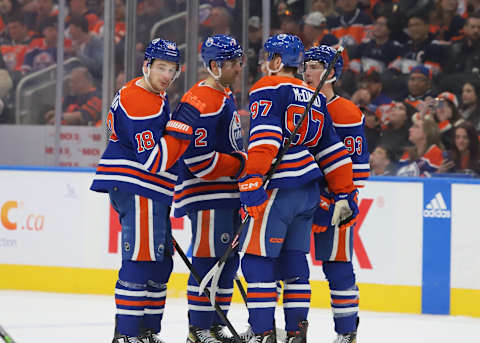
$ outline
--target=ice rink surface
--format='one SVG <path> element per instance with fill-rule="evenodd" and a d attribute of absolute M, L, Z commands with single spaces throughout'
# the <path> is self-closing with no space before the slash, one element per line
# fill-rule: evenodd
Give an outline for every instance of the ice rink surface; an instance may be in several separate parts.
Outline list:
<path fill-rule="evenodd" d="M 114 302 L 111 296 L 79 295 L 16 291 L 0 291 L 0 323 L 18 343 L 111 343 L 113 332 Z M 396 314 L 361 311 L 361 322 L 358 333 L 358 343 L 402 343 L 431 342 L 440 343 L 463 342 L 480 342 L 480 318 L 443 316 Z M 187 331 L 187 308 L 186 299 L 168 298 L 163 322 L 162 337 L 167 343 L 185 342 Z M 334 340 L 333 326 L 330 310 L 322 309 L 312 309 L 309 315 L 310 326 L 308 336 L 310 343 L 330 343 Z M 240 304 L 233 304 L 228 316 L 238 331 L 244 331 L 247 321 L 247 312 L 245 306 Z M 282 326 L 283 314 L 279 306 L 277 310 L 277 326 Z"/>

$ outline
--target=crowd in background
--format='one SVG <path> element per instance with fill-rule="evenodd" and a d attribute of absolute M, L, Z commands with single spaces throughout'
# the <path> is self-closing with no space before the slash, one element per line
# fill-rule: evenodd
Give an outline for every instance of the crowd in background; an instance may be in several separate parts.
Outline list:
<path fill-rule="evenodd" d="M 335 84 L 337 93 L 350 99 L 361 108 L 365 116 L 365 126 L 373 175 L 430 176 L 451 173 L 473 176 L 480 175 L 479 135 L 480 130 L 480 0 L 285 0 L 272 0 L 271 33 L 290 33 L 301 37 L 306 48 L 316 45 L 345 46 L 343 75 Z M 14 88 L 24 76 L 56 63 L 58 7 L 54 0 L 0 0 L 0 123 L 14 123 Z M 68 14 L 65 23 L 65 58 L 76 57 L 83 63 L 72 72 L 68 84 L 68 95 L 64 97 L 62 123 L 72 125 L 101 125 L 101 85 L 103 54 L 103 1 L 83 0 L 67 0 Z M 206 0 L 199 3 L 209 5 L 199 13 L 199 38 L 218 33 L 229 34 L 240 39 L 242 30 L 236 18 L 241 18 L 242 0 Z M 150 40 L 151 29 L 156 22 L 186 9 L 186 0 L 138 0 L 136 54 L 138 60 L 142 60 L 144 48 Z M 262 1 L 251 1 L 248 23 L 248 86 L 262 76 Z M 122 72 L 125 40 L 125 0 L 115 0 L 115 67 L 118 89 L 126 78 Z M 185 22 L 183 18 L 161 28 L 156 35 L 181 43 L 185 41 Z M 170 87 L 169 96 L 173 107 L 182 95 L 183 83 L 181 78 Z M 52 123 L 52 112 L 50 108 L 41 118 L 45 124 Z M 198 77 L 202 78 L 206 73 L 199 62 Z M 242 92 L 239 82 L 232 87 L 235 94 Z"/>

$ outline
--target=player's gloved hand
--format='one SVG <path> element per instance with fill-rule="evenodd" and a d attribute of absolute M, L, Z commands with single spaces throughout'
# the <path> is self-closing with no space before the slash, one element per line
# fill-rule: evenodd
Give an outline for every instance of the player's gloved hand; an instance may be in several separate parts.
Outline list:
<path fill-rule="evenodd" d="M 237 173 L 234 177 L 234 179 L 238 179 L 246 175 L 246 169 L 247 155 L 245 152 L 241 151 L 233 151 L 231 154 L 232 156 L 236 158 L 240 161 L 240 165 L 239 169 Z"/>
<path fill-rule="evenodd" d="M 313 224 L 312 227 L 312 232 L 317 233 L 325 232 L 331 224 L 332 212 L 333 206 L 330 206 L 332 202 L 332 199 L 328 198 L 321 194 L 320 198 L 320 202 L 314 214 Z"/>
<path fill-rule="evenodd" d="M 247 175 L 239 179 L 240 201 L 246 208 L 249 214 L 252 218 L 257 219 L 262 216 L 267 204 L 268 200 L 268 195 L 263 187 L 263 176 L 259 174 L 250 174 L 252 175 Z"/>
<path fill-rule="evenodd" d="M 187 103 L 180 103 L 177 107 L 173 113 L 171 119 L 167 123 L 165 129 L 167 133 L 172 135 L 177 138 L 181 139 L 190 140 L 193 135 L 193 127 L 199 116 L 197 110 L 191 105 Z"/>
<path fill-rule="evenodd" d="M 331 225 L 336 226 L 338 225 L 340 229 L 345 229 L 350 226 L 354 225 L 356 221 L 358 213 L 357 196 L 358 192 L 355 190 L 350 193 L 340 193 L 334 195 L 334 208 L 331 223 Z"/>

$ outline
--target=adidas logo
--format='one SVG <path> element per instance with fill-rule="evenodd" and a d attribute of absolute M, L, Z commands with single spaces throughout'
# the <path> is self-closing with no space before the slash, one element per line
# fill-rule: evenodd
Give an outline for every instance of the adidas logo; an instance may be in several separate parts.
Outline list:
<path fill-rule="evenodd" d="M 423 212 L 423 216 L 425 217 L 440 218 L 450 218 L 451 216 L 451 212 L 447 208 L 446 204 L 441 193 L 439 191 L 434 197 L 426 206 Z"/>

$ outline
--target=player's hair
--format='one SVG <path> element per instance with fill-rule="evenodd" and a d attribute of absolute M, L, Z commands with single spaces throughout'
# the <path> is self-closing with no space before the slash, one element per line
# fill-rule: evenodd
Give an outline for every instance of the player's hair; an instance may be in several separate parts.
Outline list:
<path fill-rule="evenodd" d="M 426 137 L 425 151 L 427 151 L 431 146 L 436 145 L 440 148 L 445 149 L 441 141 L 440 131 L 439 130 L 438 125 L 434 120 L 429 117 L 425 117 L 422 119 L 415 119 L 422 122 L 422 129 Z M 407 149 L 409 152 L 410 160 L 414 161 L 421 157 L 415 146 Z"/>

